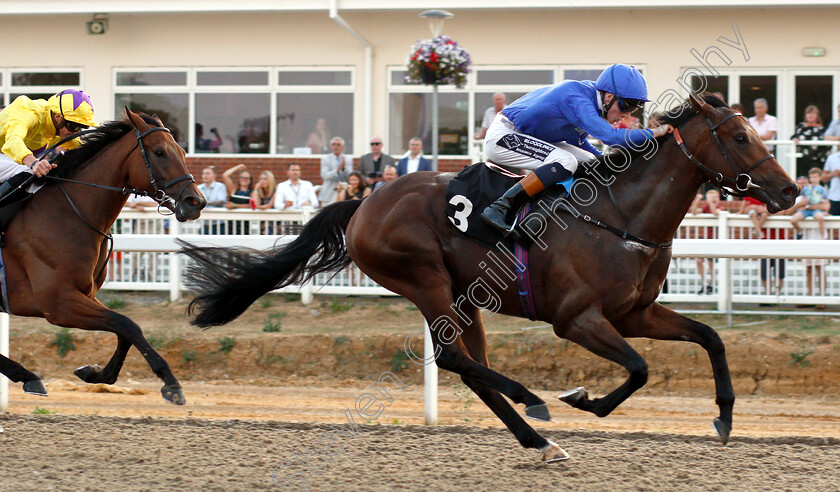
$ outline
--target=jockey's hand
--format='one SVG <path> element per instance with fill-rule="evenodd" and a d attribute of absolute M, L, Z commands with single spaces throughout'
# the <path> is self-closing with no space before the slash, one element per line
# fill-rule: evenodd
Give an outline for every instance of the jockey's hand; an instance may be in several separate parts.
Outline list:
<path fill-rule="evenodd" d="M 54 164 L 52 164 L 46 160 L 42 159 L 33 162 L 30 166 L 31 169 L 36 176 L 42 177 L 48 174 L 53 168 L 58 167 Z"/>
<path fill-rule="evenodd" d="M 669 124 L 663 124 L 665 125 L 660 125 L 652 129 L 654 138 L 657 138 L 662 136 L 673 131 L 673 126 Z"/>

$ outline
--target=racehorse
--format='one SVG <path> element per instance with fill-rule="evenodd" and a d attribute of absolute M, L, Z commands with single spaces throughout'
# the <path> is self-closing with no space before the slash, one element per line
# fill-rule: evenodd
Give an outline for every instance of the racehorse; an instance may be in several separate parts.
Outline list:
<path fill-rule="evenodd" d="M 671 124 L 678 130 L 655 141 L 657 148 L 615 151 L 598 158 L 598 166 L 578 170 L 580 177 L 611 173 L 614 181 L 588 181 L 596 192 L 590 203 L 579 205 L 579 218 L 557 207 L 556 218 L 564 218 L 562 223 L 549 220 L 538 238 L 549 247 L 538 247 L 536 240 L 530 247 L 530 271 L 536 319 L 551 323 L 557 336 L 576 342 L 593 353 L 623 366 L 630 373 L 624 383 L 603 397 L 591 399 L 585 389 L 578 388 L 559 396 L 565 403 L 603 418 L 648 381 L 647 363 L 624 339 L 630 337 L 691 341 L 705 348 L 711 360 L 720 415 L 713 422 L 723 444 L 729 440 L 735 396 L 721 339 L 711 327 L 678 314 L 655 301 L 664 282 L 671 257 L 670 244 L 700 185 L 708 179 L 737 193 L 761 200 L 772 214 L 791 206 L 799 190 L 743 117 L 714 96 L 693 96 L 658 122 Z M 246 249 L 203 248 L 183 243 L 184 250 L 195 262 L 185 278 L 197 294 L 190 306 L 195 325 L 206 326 L 229 323 L 265 292 L 347 266 L 351 261 L 380 285 L 414 302 L 430 325 L 438 366 L 456 373 L 506 425 L 524 447 L 540 449 L 543 461 L 565 460 L 569 454 L 531 428 L 503 397 L 525 406 L 525 416 L 549 421 L 546 403 L 521 384 L 489 369 L 486 338 L 479 311 L 485 298 L 467 294 L 477 281 L 495 287 L 515 270 L 513 260 L 505 255 L 507 273 L 487 267 L 488 248 L 458 232 L 444 214 L 446 189 L 452 173 L 420 172 L 399 178 L 362 201 L 339 202 L 323 209 L 305 226 L 299 237 L 285 247 L 263 252 Z M 524 316 L 516 286 L 512 281 L 495 293 L 499 300 L 495 311 L 514 316 Z"/>
<path fill-rule="evenodd" d="M 106 276 L 105 267 L 111 251 L 109 232 L 132 190 L 150 197 L 174 213 L 178 221 L 197 219 L 206 202 L 187 169 L 184 152 L 158 118 L 132 112 L 126 108 L 127 119 L 107 123 L 85 132 L 82 146 L 57 156 L 52 162 L 58 166 L 48 177 L 44 187 L 28 199 L 8 226 L 3 238 L 2 256 L 5 262 L 9 313 L 21 316 L 42 317 L 54 325 L 111 332 L 117 335 L 117 349 L 104 369 L 95 364 L 81 367 L 74 373 L 87 383 L 115 383 L 128 351 L 134 345 L 144 357 L 154 373 L 163 380 L 162 396 L 174 404 L 185 404 L 185 398 L 180 385 L 166 362 L 149 344 L 138 325 L 130 319 L 103 306 L 95 297 Z M 46 396 L 46 389 L 39 376 L 6 357 L 0 356 L 0 371 L 14 382 L 23 382 L 23 389 L 28 393 Z"/>

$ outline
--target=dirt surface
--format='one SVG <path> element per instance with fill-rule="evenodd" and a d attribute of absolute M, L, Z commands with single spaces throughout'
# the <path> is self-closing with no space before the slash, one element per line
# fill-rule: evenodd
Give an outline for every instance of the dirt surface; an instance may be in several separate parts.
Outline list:
<path fill-rule="evenodd" d="M 0 441 L 4 454 L 0 490 L 164 490 L 241 490 L 307 486 L 313 490 L 520 490 L 551 487 L 576 490 L 838 490 L 837 469 L 840 465 L 840 322 L 829 317 L 771 321 L 737 320 L 754 326 L 722 330 L 737 396 L 732 441 L 724 448 L 714 436 L 711 421 L 717 415 L 709 359 L 699 346 L 678 342 L 632 341 L 650 365 L 650 383 L 604 420 L 571 408 L 556 400 L 558 392 L 584 384 L 598 397 L 624 382 L 623 370 L 553 336 L 549 329 L 526 321 L 497 316 L 487 319 L 492 367 L 521 382 L 547 401 L 554 421 L 547 423 L 529 421 L 540 433 L 562 445 L 573 457 L 566 463 L 542 465 L 537 451 L 522 449 L 494 415 L 451 374 L 440 372 L 439 426 L 423 426 L 422 370 L 402 356 L 406 336 L 422 322 L 418 313 L 400 299 L 327 299 L 308 306 L 281 297 L 262 302 L 230 327 L 201 333 L 187 327 L 183 303 L 170 304 L 153 295 L 121 295 L 119 311 L 137 320 L 184 385 L 187 406 L 165 405 L 159 393 L 161 385 L 135 350 L 131 351 L 117 386 L 86 385 L 72 377 L 72 369 L 86 363 L 106 363 L 115 345 L 111 335 L 72 330 L 74 349 L 59 357 L 56 329 L 39 320 L 12 319 L 11 357 L 44 375 L 51 396 L 44 398 L 23 394 L 18 383 L 11 386 L 9 415 L 0 416 Z M 394 398 L 377 418 L 367 423 L 356 417 L 359 431 L 349 432 L 346 414 L 386 371 L 407 385 L 392 389 Z M 281 332 L 262 332 L 270 324 Z"/>

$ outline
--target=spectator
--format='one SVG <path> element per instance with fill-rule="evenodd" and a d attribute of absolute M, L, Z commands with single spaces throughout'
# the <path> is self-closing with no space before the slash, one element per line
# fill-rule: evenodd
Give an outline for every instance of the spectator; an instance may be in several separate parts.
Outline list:
<path fill-rule="evenodd" d="M 328 142 L 330 132 L 327 126 L 326 120 L 323 117 L 316 120 L 316 126 L 312 133 L 308 136 L 307 146 L 309 146 L 313 154 L 323 154 L 328 152 L 327 142 Z"/>
<path fill-rule="evenodd" d="M 160 205 L 150 197 L 146 197 L 134 194 L 130 194 L 124 206 L 126 208 L 130 208 L 139 211 L 145 211 L 146 208 L 150 208 L 152 207 L 156 208 Z"/>
<path fill-rule="evenodd" d="M 507 107 L 505 94 L 501 92 L 498 92 L 493 95 L 493 106 L 486 109 L 482 120 L 480 131 L 473 137 L 477 140 L 481 140 L 485 138 L 487 130 L 495 118 L 498 113 Z"/>
<path fill-rule="evenodd" d="M 432 171 L 431 161 L 422 156 L 422 140 L 416 137 L 409 141 L 409 154 L 398 161 L 396 167 L 398 175 L 401 176 L 418 171 Z"/>
<path fill-rule="evenodd" d="M 820 140 L 825 132 L 825 128 L 821 119 L 818 107 L 814 105 L 809 105 L 805 109 L 804 121 L 797 124 L 795 132 L 791 137 L 796 145 L 801 140 Z M 802 153 L 801 157 L 797 158 L 797 167 L 796 172 L 798 175 L 805 174 L 809 169 L 820 165 L 824 162 L 829 149 L 826 147 L 812 146 L 809 145 L 805 146 L 797 146 L 797 152 Z"/>
<path fill-rule="evenodd" d="M 311 182 L 300 179 L 301 173 L 301 169 L 299 165 L 295 163 L 290 163 L 287 167 L 287 175 L 289 179 L 278 184 L 274 200 L 274 208 L 280 210 L 299 210 L 304 206 L 309 206 L 316 207 L 320 204 Z"/>
<path fill-rule="evenodd" d="M 218 153 L 222 140 L 217 128 L 211 128 L 210 132 L 215 136 L 211 139 L 207 139 L 203 138 L 204 134 L 203 125 L 196 123 L 195 126 L 195 132 L 196 152 L 209 152 Z"/>
<path fill-rule="evenodd" d="M 395 164 L 395 159 L 390 155 L 383 153 L 383 143 L 381 137 L 375 136 L 370 140 L 371 152 L 363 155 L 359 158 L 358 169 L 366 178 L 366 182 L 369 186 L 381 181 L 381 177 L 384 167 Z"/>
<path fill-rule="evenodd" d="M 766 239 L 763 228 L 769 215 L 765 205 L 758 200 L 750 197 L 744 197 L 744 199 L 741 203 L 740 214 L 748 214 L 753 223 L 754 228 L 751 234 L 754 238 Z"/>
<path fill-rule="evenodd" d="M 359 171 L 354 171 L 347 177 L 347 183 L 339 183 L 337 190 L 337 196 L 336 201 L 355 200 L 360 200 L 370 195 L 372 191 L 372 188 L 367 186 L 363 175 Z"/>
<path fill-rule="evenodd" d="M 836 141 L 840 141 L 840 104 L 837 109 L 838 109 L 838 119 L 832 120 L 823 136 L 824 140 Z"/>
<path fill-rule="evenodd" d="M 826 239 L 824 218 L 826 213 L 829 209 L 828 196 L 828 192 L 820 183 L 822 175 L 822 170 L 818 168 L 812 168 L 807 175 L 810 183 L 802 188 L 800 195 L 807 199 L 807 204 L 801 209 L 794 213 L 790 220 L 791 224 L 796 231 L 797 240 L 802 238 L 802 229 L 799 224 L 804 218 L 813 217 L 819 222 L 820 238 Z M 805 203 L 804 199 L 801 203 Z"/>
<path fill-rule="evenodd" d="M 207 201 L 207 207 L 223 207 L 227 199 L 227 191 L 225 186 L 223 183 L 216 181 L 217 175 L 213 167 L 207 167 L 202 170 L 202 184 L 197 187 Z"/>
<path fill-rule="evenodd" d="M 777 130 L 777 118 L 768 114 L 768 104 L 766 99 L 759 98 L 754 101 L 754 106 L 755 116 L 749 118 L 748 121 L 758 133 L 762 141 L 772 140 L 775 139 Z M 774 149 L 774 145 L 769 145 L 765 144 L 768 150 L 772 152 Z"/>
<path fill-rule="evenodd" d="M 829 211 L 829 215 L 840 215 L 840 152 L 830 155 L 825 163 L 824 169 L 823 180 L 830 180 L 828 192 L 828 197 L 830 206 Z"/>
<path fill-rule="evenodd" d="M 340 137 L 333 137 L 330 143 L 332 152 L 321 159 L 320 174 L 323 181 L 318 194 L 318 199 L 324 206 L 335 201 L 336 193 L 336 189 L 339 182 L 345 182 L 349 173 L 353 172 L 352 163 L 352 158 L 343 154 L 345 141 Z"/>
<path fill-rule="evenodd" d="M 374 191 L 380 188 L 393 181 L 399 177 L 395 166 L 390 165 L 385 167 L 384 172 L 383 170 L 382 180 L 376 183 L 373 188 Z"/>
<path fill-rule="evenodd" d="M 250 198 L 253 191 L 253 182 L 251 173 L 248 171 L 245 164 L 238 164 L 223 173 L 222 178 L 228 193 L 228 200 L 224 206 L 229 209 L 244 208 L 248 208 L 250 203 Z M 238 183 L 234 183 L 232 177 L 238 171 Z"/>
<path fill-rule="evenodd" d="M 265 210 L 273 207 L 274 197 L 277 185 L 276 184 L 276 179 L 271 171 L 264 171 L 263 170 L 251 196 L 251 206 L 255 209 Z"/>

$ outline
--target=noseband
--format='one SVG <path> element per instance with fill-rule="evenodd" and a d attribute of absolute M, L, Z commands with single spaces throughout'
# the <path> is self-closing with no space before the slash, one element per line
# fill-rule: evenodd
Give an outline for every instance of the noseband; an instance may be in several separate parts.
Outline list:
<path fill-rule="evenodd" d="M 709 138 L 714 137 L 725 159 L 735 172 L 735 178 L 724 175 L 706 166 L 687 149 L 679 132 L 678 128 L 674 128 L 673 133 L 679 147 L 684 153 L 696 166 L 700 168 L 711 183 L 720 189 L 722 197 L 729 195 L 743 197 L 745 192 L 754 187 L 764 192 L 762 187 L 753 183 L 749 173 L 764 162 L 774 158 L 772 152 L 755 162 L 742 171 L 735 164 L 729 156 L 722 141 L 716 131 L 719 127 L 731 119 L 739 116 L 743 118 L 743 114 L 735 112 L 714 125 L 708 117 L 705 118 L 711 133 Z M 708 138 L 703 147 L 708 143 Z"/>
<path fill-rule="evenodd" d="M 142 158 L 149 174 L 150 181 L 155 191 L 151 198 L 159 204 L 168 207 L 174 207 L 177 202 L 183 193 L 190 184 L 195 182 L 193 175 L 188 173 L 164 183 L 160 185 L 154 171 L 142 138 L 151 133 L 158 131 L 164 131 L 171 134 L 170 130 L 164 127 L 153 127 L 142 133 L 135 127 L 136 137 Z M 165 190 L 181 182 L 186 182 L 179 191 L 175 198 L 167 194 Z"/>

